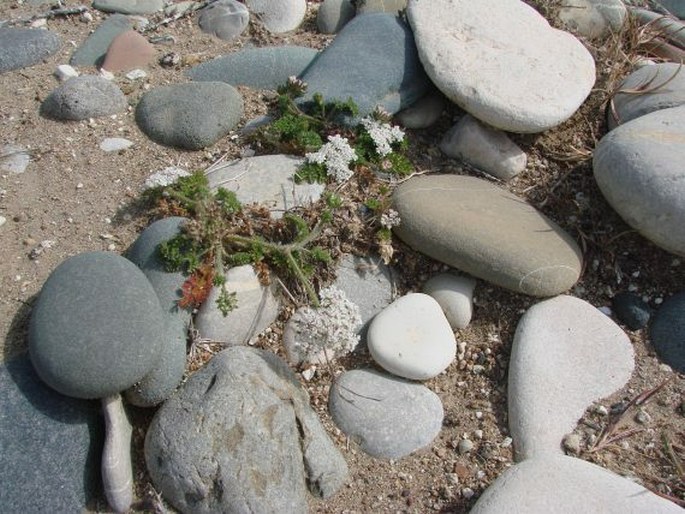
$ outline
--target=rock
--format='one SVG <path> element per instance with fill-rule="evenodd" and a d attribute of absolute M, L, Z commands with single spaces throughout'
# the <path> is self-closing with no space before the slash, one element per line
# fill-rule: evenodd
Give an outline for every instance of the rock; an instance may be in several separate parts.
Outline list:
<path fill-rule="evenodd" d="M 430 83 L 423 70 L 416 51 L 411 30 L 398 18 L 389 14 L 377 13 L 357 17 L 348 23 L 328 47 L 322 51 L 300 77 L 309 85 L 306 95 L 297 100 L 302 105 L 308 105 L 314 93 L 320 93 L 326 101 L 338 100 L 345 101 L 352 98 L 359 108 L 359 115 L 363 116 L 370 113 L 379 105 L 392 114 L 410 106 L 428 92 Z"/>
<path fill-rule="evenodd" d="M 93 0 L 93 8 L 97 9 L 104 12 L 137 15 L 143 15 L 156 13 L 164 8 L 164 0 Z"/>
<path fill-rule="evenodd" d="M 24 172 L 30 162 L 30 156 L 27 149 L 19 145 L 7 144 L 0 147 L 0 170 L 12 174 L 20 174 Z"/>
<path fill-rule="evenodd" d="M 187 74 L 193 81 L 212 81 L 225 82 L 234 86 L 245 86 L 257 89 L 268 89 L 275 90 L 281 85 L 285 84 L 290 76 L 300 75 L 316 56 L 319 52 L 309 48 L 294 46 L 248 48 L 202 63 L 190 69 Z"/>
<path fill-rule="evenodd" d="M 203 368 L 190 377 L 181 390 L 163 405 L 151 423 L 145 442 L 145 459 L 154 485 L 175 508 L 183 512 L 307 512 L 306 487 L 315 495 L 325 498 L 331 496 L 347 480 L 347 465 L 310 407 L 308 397 L 287 365 L 274 354 L 244 346 L 233 346 L 219 353 Z"/>
<path fill-rule="evenodd" d="M 474 443 L 468 439 L 463 439 L 459 441 L 458 446 L 457 448 L 459 453 L 463 455 L 469 453 L 473 450 L 474 446 Z"/>
<path fill-rule="evenodd" d="M 638 330 L 647 326 L 651 315 L 651 309 L 647 303 L 643 301 L 639 295 L 628 292 L 622 292 L 615 295 L 612 300 L 612 309 L 619 321 L 625 325 L 631 330 Z"/>
<path fill-rule="evenodd" d="M 202 82 L 196 83 L 175 84 L 156 88 L 144 94 L 136 109 L 136 121 L 143 132 L 154 141 L 161 144 L 192 150 L 197 150 L 211 145 L 231 131 L 236 126 L 243 114 L 243 100 L 239 93 L 231 86 L 222 82 Z"/>
<path fill-rule="evenodd" d="M 72 55 L 69 63 L 74 66 L 99 66 L 104 59 L 110 44 L 116 36 L 132 29 L 133 27 L 129 17 L 119 14 L 115 14 L 106 18 L 98 27 L 76 50 Z"/>
<path fill-rule="evenodd" d="M 0 484 L 0 504 L 3 512 L 11 513 L 32 512 L 81 512 L 91 501 L 99 496 L 99 454 L 104 438 L 104 429 L 98 403 L 70 398 L 57 393 L 39 379 L 27 355 L 22 355 L 0 364 Z"/>
<path fill-rule="evenodd" d="M 564 0 L 559 13 L 559 18 L 565 26 L 579 35 L 591 39 L 603 38 L 619 32 L 623 26 L 627 15 L 627 9 L 621 0 Z"/>
<path fill-rule="evenodd" d="M 599 512 L 625 512 L 635 513 L 646 512 L 663 514 L 672 513 L 683 513 L 681 508 L 649 491 L 636 483 L 588 462 L 564 455 L 545 455 L 533 459 L 527 460 L 506 470 L 482 495 L 470 512 L 474 514 L 495 514 L 505 512 L 513 514 Z"/>
<path fill-rule="evenodd" d="M 0 226 L 1 228 L 5 224 L 7 220 L 4 216 L 0 216 Z"/>
<path fill-rule="evenodd" d="M 316 21 L 319 32 L 326 34 L 336 34 L 356 15 L 356 9 L 351 0 L 324 0 L 320 5 L 317 13 L 317 17 Z"/>
<path fill-rule="evenodd" d="M 685 161 L 685 105 L 668 109 L 660 110 L 640 117 L 609 132 L 596 147 L 593 159 L 594 176 L 599 187 L 608 202 L 624 220 L 646 238 L 665 249 L 676 254 L 685 255 L 685 226 L 682 222 L 685 217 L 685 184 L 682 167 L 673 165 Z"/>
<path fill-rule="evenodd" d="M 440 118 L 445 107 L 445 102 L 443 94 L 437 93 L 430 93 L 420 99 L 413 105 L 397 113 L 395 120 L 405 127 L 412 129 L 423 129 L 432 126 Z"/>
<path fill-rule="evenodd" d="M 106 426 L 106 435 L 101 464 L 104 492 L 110 507 L 117 513 L 124 513 L 128 511 L 133 500 L 133 475 L 131 457 L 131 439 L 133 430 L 120 395 L 116 394 L 102 399 L 102 403 Z"/>
<path fill-rule="evenodd" d="M 117 85 L 101 77 L 92 75 L 84 75 L 79 77 L 75 77 L 63 83 L 53 90 L 40 106 L 41 115 L 55 120 L 82 120 L 101 117 L 119 113 L 125 111 L 127 107 L 126 97 Z"/>
<path fill-rule="evenodd" d="M 625 78 L 612 98 L 611 108 L 607 109 L 607 122 L 610 129 L 655 111 L 685 105 L 685 73 L 681 72 L 679 63 L 660 63 L 640 67 Z M 645 90 L 645 94 L 635 94 L 634 91 Z"/>
<path fill-rule="evenodd" d="M 473 278 L 466 276 L 459 276 L 449 273 L 441 273 L 430 278 L 423 287 L 423 293 L 430 295 L 439 304 L 449 323 L 452 330 L 462 329 L 467 327 L 471 320 L 473 308 L 473 292 L 477 283 Z"/>
<path fill-rule="evenodd" d="M 152 44 L 149 43 L 146 38 L 134 30 L 129 30 L 118 35 L 114 38 L 109 46 L 102 64 L 102 68 L 112 72 L 128 71 L 137 68 L 146 66 L 155 60 L 156 51 Z"/>
<path fill-rule="evenodd" d="M 526 169 L 527 159 L 525 152 L 509 139 L 506 134 L 486 125 L 467 114 L 445 134 L 440 144 L 440 148 L 447 156 L 465 161 L 491 175 L 505 182 Z"/>
<path fill-rule="evenodd" d="M 392 202 L 402 221 L 394 230 L 403 241 L 422 253 L 478 278 L 515 291 L 535 296 L 553 296 L 569 289 L 578 279 L 582 266 L 582 256 L 575 242 L 556 224 L 523 200 L 505 190 L 486 181 L 473 177 L 449 175 L 419 176 L 405 182 L 395 189 Z"/>
<path fill-rule="evenodd" d="M 63 65 L 58 65 L 54 73 L 54 74 L 60 82 L 64 82 L 71 78 L 78 77 L 79 73 L 71 66 L 66 64 L 61 64 Z"/>
<path fill-rule="evenodd" d="M 396 300 L 377 315 L 370 324 L 367 336 L 368 348 L 374 360 L 386 370 L 398 376 L 414 380 L 426 380 L 434 377 L 446 369 L 456 356 L 456 342 L 449 324 L 438 303 L 428 295 L 417 293 L 410 293 Z"/>
<path fill-rule="evenodd" d="M 577 421 L 592 402 L 609 395 L 623 386 L 631 376 L 634 364 L 633 350 L 629 338 L 613 321 L 587 302 L 570 296 L 560 296 L 539 303 L 530 308 L 520 320 L 514 338 L 509 368 L 508 394 L 509 404 L 509 429 L 515 445 L 517 461 L 546 453 L 561 453 L 560 444 L 564 435 L 572 431 Z"/>
<path fill-rule="evenodd" d="M 236 307 L 225 316 L 218 308 L 216 303 L 221 291 L 221 287 L 215 286 L 207 299 L 200 308 L 195 319 L 195 326 L 201 337 L 228 344 L 248 344 L 255 341 L 257 335 L 275 321 L 279 312 L 279 302 L 275 297 L 271 288 L 261 284 L 251 264 L 229 269 L 225 274 L 226 278 L 225 288 L 229 293 L 235 293 Z"/>
<path fill-rule="evenodd" d="M 113 253 L 93 252 L 76 255 L 66 260 L 53 271 L 43 287 L 31 315 L 28 338 L 31 359 L 40 377 L 49 385 L 63 394 L 88 399 L 109 396 L 128 388 L 145 376 L 158 360 L 162 343 L 161 334 L 165 333 L 164 318 L 155 292 L 143 273 L 129 261 Z"/>
<path fill-rule="evenodd" d="M 360 446 L 363 451 L 374 457 L 389 459 L 399 459 L 431 444 L 440 432 L 444 415 L 443 407 L 439 397 L 423 385 L 410 382 L 391 375 L 373 370 L 351 370 L 340 375 L 331 386 L 328 407 L 334 422 L 344 433 Z"/>
<path fill-rule="evenodd" d="M 650 329 L 650 338 L 659 358 L 679 373 L 685 373 L 685 292 L 680 292 L 667 299 L 661 306 L 654 316 Z"/>
<path fill-rule="evenodd" d="M 198 21 L 198 25 L 203 32 L 210 34 L 222 40 L 230 41 L 242 34 L 249 24 L 250 13 L 245 5 L 235 0 L 219 0 L 199 10 Z"/>
<path fill-rule="evenodd" d="M 685 2 L 682 0 L 660 0 L 659 4 L 666 9 L 675 16 L 681 19 L 685 19 Z"/>
<path fill-rule="evenodd" d="M 116 152 L 125 150 L 129 148 L 133 145 L 133 142 L 124 138 L 107 138 L 102 141 L 100 145 L 100 149 L 106 152 Z"/>
<path fill-rule="evenodd" d="M 569 33 L 552 28 L 545 19 L 530 6 L 520 0 L 490 0 L 475 2 L 468 0 L 438 0 L 430 2 L 409 0 L 407 15 L 415 37 L 421 62 L 435 85 L 449 98 L 476 118 L 494 127 L 511 132 L 541 132 L 557 125 L 569 118 L 583 102 L 590 92 L 595 80 L 595 66 L 593 58 L 581 43 Z"/>
<path fill-rule="evenodd" d="M 407 7 L 407 0 L 357 0 L 357 15 L 367 14 L 380 12 L 394 14 L 396 15 Z"/>
<path fill-rule="evenodd" d="M 258 18 L 264 25 L 267 30 L 273 33 L 282 33 L 291 31 L 297 29 L 302 23 L 306 13 L 307 5 L 306 0 L 281 0 L 277 2 L 270 0 L 245 0 L 245 3 L 250 12 Z"/>
<path fill-rule="evenodd" d="M 312 204 L 319 199 L 324 189 L 323 185 L 306 183 L 296 184 L 292 178 L 302 162 L 301 158 L 285 155 L 267 155 L 241 159 L 209 169 L 207 173 L 210 187 L 214 190 L 220 187 L 235 192 L 239 201 L 243 204 L 257 203 L 264 205 L 271 210 L 272 217 L 280 218 L 284 212 L 294 207 Z"/>
<path fill-rule="evenodd" d="M 61 45 L 61 40 L 56 33 L 46 30 L 5 27 L 0 27 L 0 73 L 32 66 L 57 52 Z"/>
<path fill-rule="evenodd" d="M 563 437 L 562 443 L 565 450 L 573 455 L 578 455 L 581 450 L 581 439 L 579 435 L 575 433 L 570 433 Z"/>

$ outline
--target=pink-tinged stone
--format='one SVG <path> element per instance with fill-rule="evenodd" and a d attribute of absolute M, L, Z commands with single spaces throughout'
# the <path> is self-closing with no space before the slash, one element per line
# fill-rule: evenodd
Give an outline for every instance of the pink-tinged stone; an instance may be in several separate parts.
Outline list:
<path fill-rule="evenodd" d="M 154 60 L 156 52 L 152 44 L 147 41 L 147 39 L 134 30 L 129 30 L 117 36 L 111 43 L 106 53 L 102 68 L 111 72 L 124 72 L 136 68 L 144 67 Z"/>

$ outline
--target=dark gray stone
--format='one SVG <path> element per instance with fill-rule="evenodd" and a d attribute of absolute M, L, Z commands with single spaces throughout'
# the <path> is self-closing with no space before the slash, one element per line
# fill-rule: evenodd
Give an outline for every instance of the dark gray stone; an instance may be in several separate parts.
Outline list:
<path fill-rule="evenodd" d="M 325 499 L 333 494 L 347 478 L 347 467 L 340 453 L 328 437 L 311 407 L 307 395 L 288 366 L 278 357 L 265 351 L 243 346 L 235 346 L 222 351 L 185 383 L 182 389 L 162 406 L 151 423 L 145 440 L 145 458 L 154 485 L 175 508 L 186 513 L 215 512 L 307 512 L 306 489 Z"/>
<path fill-rule="evenodd" d="M 239 121 L 243 113 L 243 101 L 237 90 L 224 82 L 201 82 L 197 83 L 175 84 L 154 89 L 143 95 L 136 109 L 136 120 L 141 130 L 153 140 L 161 144 L 193 150 L 198 150 L 214 143 L 233 129 Z"/>
<path fill-rule="evenodd" d="M 625 325 L 631 330 L 638 330 L 646 327 L 650 319 L 652 310 L 647 303 L 643 301 L 639 295 L 628 292 L 622 292 L 615 295 L 612 300 L 612 310 L 619 321 Z"/>
<path fill-rule="evenodd" d="M 104 59 L 110 44 L 117 36 L 133 28 L 131 21 L 127 16 L 120 14 L 114 14 L 103 21 L 93 33 L 80 45 L 72 55 L 69 63 L 74 66 L 99 66 Z"/>
<path fill-rule="evenodd" d="M 669 12 L 678 17 L 685 20 L 685 0 L 660 0 L 659 4 L 668 10 Z"/>
<path fill-rule="evenodd" d="M 164 5 L 164 0 L 93 0 L 93 8 L 97 9 L 104 12 L 137 15 L 141 15 L 152 14 L 163 9 Z"/>
<path fill-rule="evenodd" d="M 335 99 L 345 101 L 351 97 L 359 108 L 360 117 L 370 113 L 379 105 L 392 114 L 409 106 L 428 92 L 430 83 L 419 60 L 411 29 L 397 17 L 383 12 L 356 17 L 346 25 L 327 48 L 323 50 L 300 77 L 309 85 L 307 94 L 298 100 L 301 105 L 310 102 L 314 93 L 320 93 L 326 101 Z"/>
<path fill-rule="evenodd" d="M 356 14 L 356 10 L 352 0 L 324 0 L 319 7 L 317 14 L 317 27 L 320 32 L 326 34 L 334 34 L 340 31 Z"/>
<path fill-rule="evenodd" d="M 286 83 L 289 77 L 300 75 L 318 54 L 316 50 L 304 47 L 292 46 L 251 48 L 232 53 L 198 65 L 190 69 L 187 74 L 193 81 L 216 81 L 223 82 L 236 86 L 240 85 L 258 89 L 269 89 L 273 90 Z"/>
<path fill-rule="evenodd" d="M 63 396 L 51 389 L 39 379 L 27 355 L 22 355 L 0 365 L 0 485 L 0 510 L 5 514 L 21 514 L 29 512 L 81 512 L 100 490 L 100 455 L 104 438 L 104 426 L 100 413 L 99 402 L 91 402 Z"/>
<path fill-rule="evenodd" d="M 158 361 L 166 332 L 163 313 L 154 290 L 143 273 L 131 262 L 113 253 L 93 252 L 76 255 L 66 260 L 54 270 L 44 285 L 31 314 L 28 337 L 31 359 L 40 377 L 53 388 L 66 395 L 90 399 L 113 395 L 130 387 L 143 378 Z"/>
<path fill-rule="evenodd" d="M 219 0 L 198 11 L 198 24 L 202 31 L 215 36 L 220 39 L 229 41 L 239 36 L 248 26 L 250 14 L 246 7 L 241 3 L 236 0 Z"/>
<path fill-rule="evenodd" d="M 126 97 L 117 85 L 99 76 L 89 75 L 75 77 L 63 83 L 50 93 L 41 105 L 41 115 L 51 119 L 64 120 L 81 120 L 111 115 L 125 111 L 127 107 Z"/>
<path fill-rule="evenodd" d="M 680 292 L 667 299 L 655 314 L 650 329 L 651 341 L 660 359 L 680 373 L 685 373 L 685 292 Z"/>
<path fill-rule="evenodd" d="M 329 409 L 335 423 L 343 432 L 360 445 L 362 450 L 375 457 L 391 459 L 401 458 L 430 444 L 441 430 L 444 413 L 441 401 L 437 395 L 421 384 L 411 382 L 392 375 L 372 370 L 353 370 L 345 373 L 337 378 L 331 387 L 329 399 Z"/>
<path fill-rule="evenodd" d="M 624 79 L 612 100 L 612 108 L 607 109 L 607 121 L 610 129 L 657 110 L 675 107 L 685 104 L 685 75 L 677 63 L 661 63 L 652 65 L 645 65 L 633 72 Z M 634 94 L 641 89 L 645 89 L 645 94 Z"/>
<path fill-rule="evenodd" d="M 45 30 L 4 27 L 0 27 L 0 73 L 31 66 L 37 64 L 43 59 L 56 53 L 60 47 L 61 41 L 56 33 Z"/>

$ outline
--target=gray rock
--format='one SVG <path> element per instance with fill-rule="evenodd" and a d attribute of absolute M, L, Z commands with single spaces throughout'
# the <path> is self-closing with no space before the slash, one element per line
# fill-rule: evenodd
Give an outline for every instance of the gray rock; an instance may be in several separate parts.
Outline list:
<path fill-rule="evenodd" d="M 356 14 L 356 10 L 353 4 L 352 0 L 324 0 L 320 5 L 318 10 L 316 23 L 319 31 L 324 34 L 334 34 L 339 32 Z"/>
<path fill-rule="evenodd" d="M 0 493 L 1 510 L 8 514 L 31 512 L 81 512 L 88 502 L 99 496 L 99 459 L 104 437 L 104 427 L 98 403 L 70 398 L 57 393 L 39 379 L 27 355 L 22 355 L 0 364 Z"/>
<path fill-rule="evenodd" d="M 98 27 L 76 50 L 72 55 L 69 63 L 74 66 L 99 66 L 103 61 L 110 43 L 120 34 L 132 29 L 133 27 L 132 23 L 127 16 L 119 14 L 115 14 L 106 18 Z"/>
<path fill-rule="evenodd" d="M 208 177 L 210 187 L 214 190 L 220 187 L 235 192 L 238 199 L 242 204 L 259 203 L 270 209 L 272 216 L 278 218 L 282 216 L 283 212 L 297 206 L 305 206 L 316 202 L 320 197 L 324 189 L 323 184 L 311 184 L 305 183 L 295 184 L 293 176 L 302 162 L 301 158 L 285 155 L 264 155 L 266 156 L 249 157 L 208 169 L 206 173 Z"/>
<path fill-rule="evenodd" d="M 363 451 L 374 457 L 390 459 L 397 459 L 406 456 L 419 449 L 430 445 L 441 430 L 444 413 L 441 401 L 437 395 L 424 386 L 384 373 L 373 370 L 352 370 L 341 375 L 336 379 L 331 387 L 329 399 L 329 410 L 336 425 L 355 442 L 359 444 Z"/>
<path fill-rule="evenodd" d="M 258 334 L 275 321 L 279 312 L 279 302 L 274 296 L 272 288 L 262 285 L 251 264 L 229 269 L 226 275 L 225 289 L 230 293 L 235 293 L 237 306 L 225 316 L 216 305 L 216 301 L 221 291 L 221 287 L 217 286 L 213 287 L 209 296 L 200 308 L 195 319 L 195 328 L 198 330 L 200 337 L 229 344 L 247 344 L 253 342 Z"/>
<path fill-rule="evenodd" d="M 222 82 L 201 82 L 195 83 L 175 84 L 156 88 L 144 94 L 136 109 L 136 121 L 143 132 L 154 141 L 166 145 L 192 150 L 197 150 L 211 145 L 231 131 L 236 126 L 243 114 L 243 101 L 239 93 L 231 86 Z"/>
<path fill-rule="evenodd" d="M 438 121 L 444 110 L 446 105 L 444 97 L 441 93 L 435 92 L 428 94 L 419 100 L 413 105 L 399 112 L 395 117 L 396 121 L 407 128 L 414 129 L 423 129 L 431 126 Z"/>
<path fill-rule="evenodd" d="M 584 412 L 593 402 L 609 395 L 622 387 L 630 378 L 634 365 L 633 349 L 628 337 L 613 321 L 587 302 L 570 296 L 560 296 L 539 303 L 530 308 L 519 322 L 513 341 L 509 369 L 508 396 L 510 433 L 514 441 L 517 461 L 546 453 L 562 453 L 561 442 L 565 434 L 571 432 Z"/>
<path fill-rule="evenodd" d="M 624 124 L 643 115 L 659 110 L 685 105 L 685 75 L 677 63 L 660 63 L 640 67 L 625 78 L 620 85 L 617 92 L 613 97 L 611 107 L 607 111 L 607 123 L 612 130 L 620 124 Z M 634 94 L 640 90 L 644 90 L 645 94 Z"/>
<path fill-rule="evenodd" d="M 606 200 L 625 221 L 645 237 L 670 252 L 685 255 L 685 226 L 682 222 L 685 217 L 685 186 L 683 166 L 675 163 L 685 163 L 685 110 L 684 106 L 656 111 L 633 120 L 613 130 L 604 136 L 594 151 L 593 164 L 595 179 Z"/>
<path fill-rule="evenodd" d="M 523 200 L 503 189 L 484 180 L 466 176 L 446 175 L 416 177 L 400 185 L 393 194 L 393 204 L 402 221 L 394 230 L 401 239 L 418 251 L 478 278 L 515 291 L 535 296 L 553 296 L 569 289 L 578 279 L 582 266 L 582 256 L 575 242 L 556 224 Z"/>
<path fill-rule="evenodd" d="M 511 132 L 541 132 L 557 125 L 569 118 L 585 100 L 595 83 L 595 63 L 589 51 L 572 34 L 552 28 L 546 20 L 528 4 L 519 0 L 435 0 L 430 2 L 409 0 L 407 16 L 414 33 L 421 61 L 432 81 L 446 96 L 472 115 L 494 127 Z"/>
<path fill-rule="evenodd" d="M 58 51 L 61 45 L 61 40 L 56 33 L 46 30 L 42 30 L 6 27 L 0 27 L 0 73 L 32 66 L 39 63 L 43 59 L 52 55 Z"/>
<path fill-rule="evenodd" d="M 466 276 L 458 276 L 451 273 L 440 273 L 430 278 L 423 287 L 423 292 L 429 295 L 436 300 L 442 309 L 452 329 L 455 330 L 462 329 L 468 326 L 471 320 L 473 309 L 473 293 L 477 282 L 473 278 Z"/>
<path fill-rule="evenodd" d="M 615 295 L 612 300 L 612 309 L 619 321 L 626 325 L 631 330 L 638 330 L 644 328 L 648 323 L 651 316 L 651 309 L 647 303 L 637 294 L 629 292 L 622 292 Z"/>
<path fill-rule="evenodd" d="M 144 274 L 129 261 L 115 254 L 102 252 L 78 254 L 66 260 L 53 271 L 44 285 L 32 311 L 28 337 L 31 359 L 41 378 L 52 387 L 64 394 L 81 398 L 101 398 L 123 391 L 144 377 L 158 361 L 163 342 L 161 335 L 165 333 L 164 318 L 157 296 Z"/>
<path fill-rule="evenodd" d="M 357 15 L 381 12 L 393 14 L 397 14 L 407 7 L 407 0 L 357 0 L 356 4 L 357 6 Z"/>
<path fill-rule="evenodd" d="M 504 181 L 509 180 L 526 169 L 527 156 L 505 133 L 486 125 L 467 114 L 445 134 L 440 144 L 440 148 L 447 156 L 463 160 L 491 175 Z"/>
<path fill-rule="evenodd" d="M 685 291 L 674 295 L 666 300 L 656 313 L 650 328 L 651 341 L 660 359 L 679 373 L 685 373 Z"/>
<path fill-rule="evenodd" d="M 222 351 L 185 383 L 182 389 L 162 406 L 151 423 L 145 442 L 145 456 L 149 472 L 155 486 L 174 507 L 183 512 L 307 512 L 306 489 L 323 498 L 331 497 L 347 478 L 347 467 L 340 453 L 328 437 L 315 414 L 310 408 L 307 395 L 288 366 L 274 354 L 244 346 L 235 346 Z"/>
<path fill-rule="evenodd" d="M 137 15 L 141 15 L 152 14 L 161 10 L 164 8 L 164 0 L 93 0 L 93 8 L 97 9 L 104 12 Z"/>
<path fill-rule="evenodd" d="M 41 115 L 51 119 L 64 120 L 81 120 L 111 115 L 125 111 L 128 105 L 125 96 L 117 85 L 99 76 L 89 75 L 83 75 L 66 81 L 53 90 L 41 105 Z"/>
<path fill-rule="evenodd" d="M 127 149 L 133 146 L 133 142 L 124 138 L 105 138 L 100 144 L 100 149 L 106 152 L 119 152 Z"/>
<path fill-rule="evenodd" d="M 297 101 L 302 105 L 310 102 L 314 93 L 320 93 L 326 101 L 352 98 L 358 107 L 360 116 L 370 113 L 379 105 L 392 114 L 408 107 L 428 92 L 430 83 L 419 61 L 411 30 L 398 18 L 390 14 L 376 13 L 356 17 L 344 27 L 334 40 L 312 63 L 300 77 L 309 85 L 307 94 Z"/>
<path fill-rule="evenodd" d="M 106 426 L 106 436 L 103 449 L 101 471 L 102 471 L 103 487 L 109 506 L 117 513 L 124 513 L 128 511 L 133 500 L 133 472 L 131 456 L 131 442 L 133 429 L 127 414 L 120 393 L 101 399 Z"/>
<path fill-rule="evenodd" d="M 248 27 L 250 14 L 245 5 L 235 0 L 219 0 L 198 11 L 198 24 L 203 32 L 213 35 L 222 40 L 230 41 L 239 36 Z"/>
<path fill-rule="evenodd" d="M 606 37 L 620 31 L 625 21 L 627 14 L 627 10 L 622 0 L 564 0 L 559 11 L 559 18 L 565 26 L 582 36 L 591 39 Z"/>
<path fill-rule="evenodd" d="M 294 46 L 251 48 L 241 50 L 200 64 L 190 69 L 187 74 L 193 81 L 212 81 L 225 82 L 234 86 L 246 86 L 257 89 L 269 89 L 274 90 L 287 82 L 289 76 L 299 76 L 318 54 L 316 50 L 309 48 Z"/>
<path fill-rule="evenodd" d="M 685 20 L 685 2 L 682 0 L 660 0 L 659 4 L 665 8 L 671 13 L 677 17 Z"/>
<path fill-rule="evenodd" d="M 245 0 L 246 5 L 250 12 L 256 16 L 264 25 L 267 30 L 274 33 L 282 33 L 291 31 L 297 29 L 303 21 L 306 13 L 307 5 L 306 0 L 282 0 L 275 2 L 272 0 Z"/>

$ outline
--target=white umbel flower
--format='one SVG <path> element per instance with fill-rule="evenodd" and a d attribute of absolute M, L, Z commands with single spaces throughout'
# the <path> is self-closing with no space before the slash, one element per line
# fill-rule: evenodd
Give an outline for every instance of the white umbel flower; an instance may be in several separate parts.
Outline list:
<path fill-rule="evenodd" d="M 148 189 L 161 186 L 164 187 L 174 184 L 179 178 L 188 176 L 191 174 L 183 168 L 173 167 L 168 167 L 151 175 L 145 182 L 144 189 Z"/>
<path fill-rule="evenodd" d="M 353 171 L 349 167 L 350 163 L 354 162 L 357 158 L 355 151 L 349 144 L 348 140 L 336 134 L 328 137 L 328 143 L 325 144 L 316 152 L 306 154 L 305 158 L 308 162 L 325 165 L 327 169 L 327 173 L 337 182 L 343 182 L 349 179 L 353 175 Z"/>
<path fill-rule="evenodd" d="M 404 139 L 405 133 L 397 126 L 379 122 L 369 117 L 365 117 L 360 122 L 363 127 L 367 131 L 374 142 L 378 154 L 382 157 L 386 156 L 392 152 L 391 144 L 400 142 Z"/>

